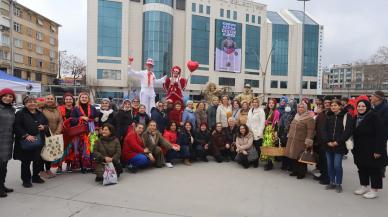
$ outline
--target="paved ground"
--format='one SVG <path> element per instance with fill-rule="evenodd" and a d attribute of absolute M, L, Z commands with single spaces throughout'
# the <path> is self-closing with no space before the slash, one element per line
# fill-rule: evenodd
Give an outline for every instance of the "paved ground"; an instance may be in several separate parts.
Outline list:
<path fill-rule="evenodd" d="M 0 199 L 0 217 L 20 217 L 24 216 L 35 217 L 49 216 L 54 217 L 119 217 L 123 216 L 146 217 L 160 217 L 183 216 L 208 217 L 301 217 L 309 216 L 321 217 L 377 217 L 386 216 L 388 200 L 388 191 L 382 191 L 379 198 L 374 200 L 367 200 L 352 194 L 353 190 L 358 187 L 358 179 L 352 160 L 348 159 L 344 163 L 344 191 L 341 195 L 331 191 L 327 191 L 309 177 L 304 180 L 296 180 L 278 169 L 268 172 L 263 171 L 264 168 L 244 170 L 234 163 L 196 163 L 189 167 L 179 164 L 174 168 L 151 169 L 134 174 L 125 174 L 119 179 L 120 183 L 114 186 L 102 187 L 94 182 L 94 175 L 72 174 L 64 174 L 48 181 L 42 185 L 35 184 L 32 189 L 24 189 L 19 179 L 19 162 L 12 161 L 9 166 L 9 174 L 7 180 L 8 186 L 13 187 L 16 192 L 11 194 L 5 199 Z M 384 185 L 388 184 L 386 179 Z"/>

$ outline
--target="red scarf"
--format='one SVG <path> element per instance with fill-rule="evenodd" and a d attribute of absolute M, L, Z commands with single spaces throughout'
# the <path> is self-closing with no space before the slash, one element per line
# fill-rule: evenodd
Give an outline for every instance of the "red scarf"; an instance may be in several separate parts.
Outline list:
<path fill-rule="evenodd" d="M 89 116 L 88 115 L 89 118 L 92 117 L 91 111 L 91 107 L 89 103 L 88 102 L 87 108 L 88 106 L 88 114 Z M 86 116 L 86 115 L 81 105 L 78 106 L 82 115 L 82 116 Z"/>

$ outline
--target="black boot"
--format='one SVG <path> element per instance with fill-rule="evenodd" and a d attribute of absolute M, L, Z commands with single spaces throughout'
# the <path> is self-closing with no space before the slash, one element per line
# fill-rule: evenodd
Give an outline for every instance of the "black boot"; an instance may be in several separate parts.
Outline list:
<path fill-rule="evenodd" d="M 223 160 L 222 156 L 219 155 L 214 157 L 215 158 L 216 162 L 221 163 L 223 162 Z"/>
<path fill-rule="evenodd" d="M 5 187 L 4 185 L 0 187 L 0 191 L 1 190 L 7 193 L 11 193 L 15 190 Z"/>
<path fill-rule="evenodd" d="M 252 164 L 254 168 L 258 168 L 259 166 L 259 160 L 257 159 L 258 160 L 254 160 L 252 163 Z"/>
<path fill-rule="evenodd" d="M 272 160 L 268 160 L 270 161 L 267 161 L 267 163 L 264 168 L 265 171 L 268 171 L 273 169 L 273 165 Z"/>

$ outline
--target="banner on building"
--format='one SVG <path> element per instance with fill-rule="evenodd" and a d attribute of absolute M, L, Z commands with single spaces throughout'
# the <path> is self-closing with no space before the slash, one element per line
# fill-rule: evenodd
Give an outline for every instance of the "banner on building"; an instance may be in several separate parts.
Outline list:
<path fill-rule="evenodd" d="M 215 53 L 216 51 L 215 60 L 215 71 L 222 71 L 239 73 L 241 72 L 242 52 L 242 25 L 239 23 L 221 20 L 216 20 L 215 25 L 216 25 L 215 32 Z"/>

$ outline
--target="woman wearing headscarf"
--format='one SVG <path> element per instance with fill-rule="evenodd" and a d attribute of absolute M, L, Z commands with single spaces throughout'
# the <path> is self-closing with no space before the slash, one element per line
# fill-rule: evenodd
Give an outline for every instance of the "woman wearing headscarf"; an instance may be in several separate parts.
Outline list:
<path fill-rule="evenodd" d="M 299 179 L 303 179 L 307 171 L 307 164 L 304 164 L 297 161 L 301 153 L 308 149 L 311 149 L 313 145 L 313 141 L 315 130 L 315 125 L 314 120 L 311 116 L 308 111 L 307 104 L 302 102 L 302 103 L 298 104 L 297 113 L 295 117 L 291 123 L 289 132 L 288 133 L 288 139 L 286 147 L 285 156 L 289 158 L 292 162 L 293 166 L 291 176 L 295 176 Z"/>
<path fill-rule="evenodd" d="M 122 145 L 124 140 L 124 139 L 127 134 L 128 130 L 132 125 L 134 123 L 133 119 L 134 117 L 132 111 L 131 101 L 129 99 L 125 99 L 116 115 L 114 117 L 114 124 L 116 131 L 116 135 L 119 139 Z"/>
<path fill-rule="evenodd" d="M 7 197 L 7 193 L 13 192 L 13 189 L 5 187 L 5 181 L 7 173 L 7 166 L 8 162 L 12 157 L 14 138 L 15 109 L 13 107 L 13 103 L 16 99 L 15 92 L 11 89 L 5 88 L 0 91 L 0 119 L 2 122 L 2 129 L 0 132 L 0 197 Z"/>
<path fill-rule="evenodd" d="M 263 143 L 263 147 L 272 147 L 275 145 L 277 138 L 278 122 L 279 124 L 280 115 L 279 111 L 275 108 L 277 103 L 275 99 L 270 99 L 265 109 L 264 109 L 266 121 L 265 122 L 264 136 Z M 274 158 L 269 156 L 261 155 L 261 159 L 268 161 L 264 168 L 266 171 L 274 169 L 273 168 L 273 162 Z"/>
<path fill-rule="evenodd" d="M 194 111 L 193 110 L 193 101 L 189 100 L 186 104 L 186 107 L 182 115 L 182 121 L 183 123 L 190 122 L 193 129 L 195 129 L 197 128 L 197 124 L 199 124 L 200 123 L 196 123 L 196 116 Z"/>
<path fill-rule="evenodd" d="M 61 114 L 58 109 L 55 96 L 52 94 L 50 94 L 45 97 L 45 100 L 46 104 L 42 111 L 43 115 L 47 118 L 48 122 L 48 126 L 51 136 L 62 134 L 63 126 L 63 122 Z M 42 169 L 41 176 L 49 178 L 56 177 L 54 176 L 56 175 L 51 172 L 51 162 L 45 161 Z M 61 167 L 61 165 L 58 166 Z"/>
<path fill-rule="evenodd" d="M 208 121 L 208 118 L 206 110 L 205 106 L 206 107 L 204 102 L 199 102 L 196 107 L 195 115 L 196 117 L 196 122 L 199 128 L 202 123 L 206 123 L 207 125 Z"/>
<path fill-rule="evenodd" d="M 279 123 L 278 134 L 280 144 L 282 147 L 286 147 L 288 139 L 287 137 L 290 127 L 292 121 L 297 113 L 297 103 L 295 102 L 291 102 L 286 105 L 284 112 L 281 116 Z M 292 168 L 292 164 L 288 158 L 284 156 L 282 159 L 282 165 L 281 169 L 284 170 L 291 170 Z"/>
<path fill-rule="evenodd" d="M 238 114 L 237 117 L 238 117 L 237 121 L 238 125 L 247 124 L 248 117 L 248 113 L 250 109 L 249 106 L 249 105 L 247 101 L 242 101 L 241 104 L 241 109 L 240 109 Z"/>
<path fill-rule="evenodd" d="M 107 98 L 103 98 L 101 101 L 101 107 L 99 113 L 99 122 L 98 126 L 102 126 L 107 123 L 113 125 L 115 112 L 114 111 L 112 108 L 111 103 L 111 101 Z"/>
<path fill-rule="evenodd" d="M 364 198 L 371 199 L 378 197 L 378 190 L 383 188 L 383 179 L 381 169 L 385 166 L 385 162 L 387 158 L 387 154 L 384 148 L 385 144 L 384 137 L 384 129 L 383 124 L 377 113 L 371 109 L 371 105 L 369 101 L 365 100 L 360 100 L 357 104 L 357 116 L 353 133 L 354 145 L 354 149 L 352 150 L 354 158 L 354 162 L 358 169 L 359 178 L 361 187 L 354 192 L 357 195 L 363 195 Z M 367 189 L 369 185 L 371 185 L 371 190 Z"/>
<path fill-rule="evenodd" d="M 45 116 L 38 110 L 36 98 L 31 95 L 27 95 L 23 100 L 24 108 L 16 113 L 15 126 L 15 143 L 14 152 L 13 156 L 15 160 L 21 160 L 21 178 L 23 182 L 23 186 L 26 188 L 31 188 L 33 183 L 44 183 L 44 181 L 39 175 L 41 168 L 42 160 L 40 155 L 43 144 L 44 146 L 45 131 L 47 128 L 48 122 Z M 33 171 L 31 175 L 31 161 L 33 164 Z"/>
<path fill-rule="evenodd" d="M 76 168 L 81 167 L 81 172 L 85 173 L 92 170 L 92 160 L 91 156 L 93 145 L 94 140 L 90 141 L 89 135 L 93 134 L 96 129 L 99 120 L 97 111 L 93 105 L 91 105 L 90 100 L 89 94 L 85 92 L 81 92 L 78 97 L 78 101 L 71 114 L 72 125 L 83 124 L 88 124 L 88 130 L 73 139 L 73 143 L 75 152 L 75 159 L 73 163 Z"/>

